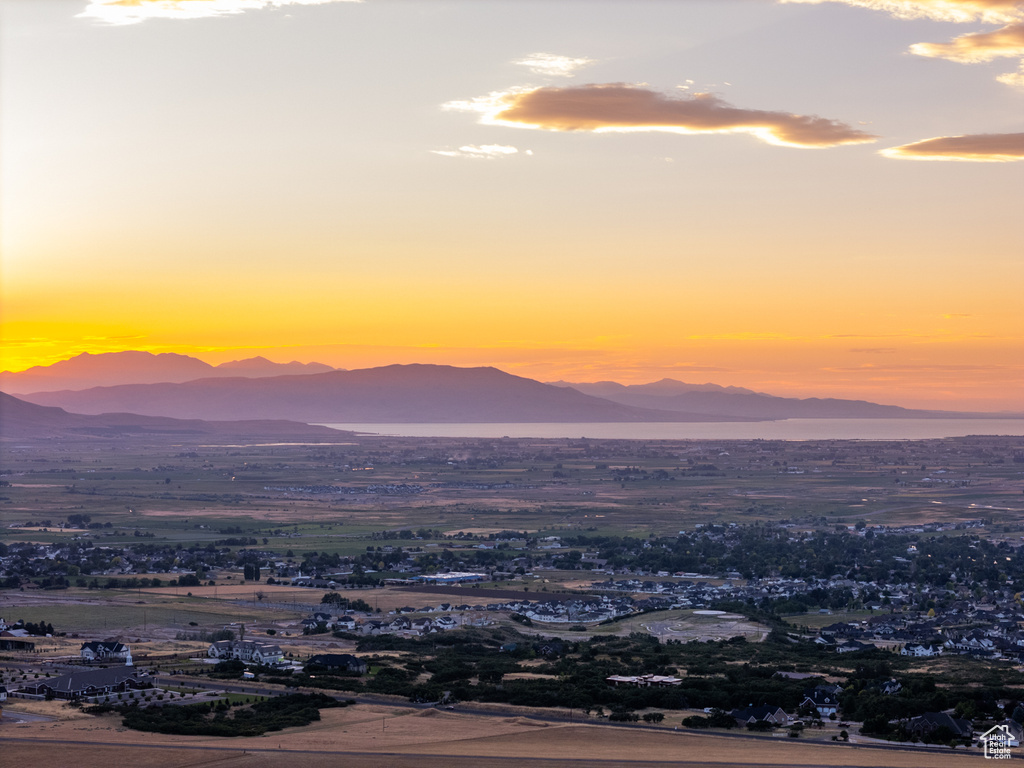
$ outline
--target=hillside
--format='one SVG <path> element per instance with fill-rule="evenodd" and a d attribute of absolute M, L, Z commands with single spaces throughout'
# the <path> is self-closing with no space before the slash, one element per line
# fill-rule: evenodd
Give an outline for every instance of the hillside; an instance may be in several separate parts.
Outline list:
<path fill-rule="evenodd" d="M 239 439 L 245 437 L 331 440 L 344 437 L 346 433 L 328 428 L 281 420 L 203 421 L 137 415 L 129 413 L 106 413 L 98 415 L 85 415 L 68 412 L 60 408 L 35 405 L 0 391 L 0 439 L 88 437 L 191 437 Z"/>

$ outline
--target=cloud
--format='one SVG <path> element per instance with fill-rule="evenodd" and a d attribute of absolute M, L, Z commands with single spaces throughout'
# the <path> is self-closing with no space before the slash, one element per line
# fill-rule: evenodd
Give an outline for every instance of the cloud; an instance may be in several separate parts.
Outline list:
<path fill-rule="evenodd" d="M 1000 57 L 1024 57 L 1024 1 L 1020 0 L 778 0 L 784 3 L 803 3 L 842 2 L 851 5 L 885 11 L 899 18 L 926 18 L 943 21 L 960 22 L 982 21 L 1007 25 L 997 30 L 967 34 L 955 38 L 947 43 L 916 43 L 909 50 L 916 55 L 945 59 L 961 63 L 974 63 L 987 62 Z M 1024 87 L 1024 60 L 1022 60 L 1020 70 L 997 76 L 997 81 L 1013 86 Z"/>
<path fill-rule="evenodd" d="M 503 145 L 466 145 L 454 150 L 430 150 L 435 154 L 451 157 L 464 157 L 478 159 L 492 159 L 509 156 L 519 153 L 518 147 Z M 524 154 L 533 155 L 531 150 L 526 150 Z"/>
<path fill-rule="evenodd" d="M 1020 0 L 779 0 L 783 3 L 819 4 L 826 2 L 840 2 L 849 5 L 887 12 L 896 17 L 907 19 L 927 18 L 941 21 L 964 22 L 979 20 L 995 23 L 1007 23 L 1019 19 L 1022 13 Z"/>
<path fill-rule="evenodd" d="M 918 43 L 910 47 L 911 52 L 917 55 L 936 58 L 941 58 L 961 63 L 978 63 L 987 62 L 1002 57 L 1013 57 L 1022 59 L 1020 67 L 1017 72 L 1006 73 L 997 77 L 998 81 L 1011 86 L 1024 87 L 1024 20 L 993 31 L 968 34 L 957 37 L 947 43 Z"/>
<path fill-rule="evenodd" d="M 267 8 L 278 8 L 291 5 L 318 5 L 336 2 L 362 2 L 362 0 L 91 0 L 89 5 L 77 16 L 113 25 L 127 25 L 158 18 L 179 20 L 215 17 L 242 13 L 248 10 L 257 10 Z"/>
<path fill-rule="evenodd" d="M 944 160 L 1004 162 L 1024 160 L 1024 132 L 1011 134 L 985 134 L 938 137 L 924 140 L 900 146 L 884 149 L 880 153 L 887 157 L 901 159 Z"/>
<path fill-rule="evenodd" d="M 612 83 L 565 87 L 550 87 L 513 89 L 466 101 L 454 101 L 444 105 L 446 109 L 479 112 L 483 124 L 562 131 L 619 132 L 662 131 L 686 134 L 715 133 L 750 133 L 769 143 L 798 147 L 826 147 L 875 141 L 877 137 L 840 122 L 819 117 L 780 112 L 735 108 L 714 95 L 705 93 L 681 97 L 671 96 L 637 85 Z"/>
<path fill-rule="evenodd" d="M 566 77 L 574 77 L 576 70 L 594 63 L 592 59 L 580 57 L 576 58 L 544 53 L 534 53 L 521 60 L 512 63 L 526 67 L 535 73 L 549 76 Z"/>
<path fill-rule="evenodd" d="M 1009 85 L 1017 87 L 1024 87 L 1024 61 L 1022 61 L 1017 72 L 1006 73 L 997 77 L 997 81 Z"/>
<path fill-rule="evenodd" d="M 995 31 L 968 34 L 955 38 L 950 43 L 920 43 L 912 45 L 910 49 L 914 54 L 928 57 L 941 58 L 963 63 L 973 63 L 986 62 L 1001 57 L 1024 57 L 1024 22 L 1005 26 Z"/>
<path fill-rule="evenodd" d="M 997 364 L 982 365 L 965 364 L 961 365 L 951 364 L 901 364 L 881 365 L 873 363 L 865 363 L 858 366 L 850 367 L 824 367 L 820 370 L 831 372 L 857 372 L 869 369 L 874 371 L 894 373 L 903 372 L 930 372 L 935 374 L 950 373 L 1011 371 L 1018 370 L 1021 366 Z"/>
<path fill-rule="evenodd" d="M 1022 59 L 1018 71 L 1004 74 L 997 77 L 998 82 L 1017 87 L 1024 87 L 1024 22 L 1018 22 L 990 32 L 975 33 L 960 36 L 947 43 L 919 43 L 911 46 L 911 52 L 918 55 L 945 59 L 962 63 L 974 63 L 987 62 L 1000 57 L 1018 57 Z"/>

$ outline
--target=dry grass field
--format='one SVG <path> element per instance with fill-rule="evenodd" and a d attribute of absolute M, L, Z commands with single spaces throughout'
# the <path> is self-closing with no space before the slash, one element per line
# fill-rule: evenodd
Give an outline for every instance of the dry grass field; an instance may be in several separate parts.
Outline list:
<path fill-rule="evenodd" d="M 363 766 L 539 766 L 578 765 L 611 766 L 791 766 L 799 768 L 872 766 L 899 768 L 957 768 L 979 763 L 980 755 L 942 751 L 927 752 L 825 744 L 806 744 L 776 737 L 749 738 L 592 724 L 551 724 L 516 716 L 479 716 L 450 712 L 361 705 L 352 708 L 324 711 L 321 723 L 246 740 L 147 734 L 124 730 L 117 716 L 20 724 L 10 722 L 10 709 L 0 725 L 0 745 L 6 766 L 31 761 L 57 767 L 106 768 L 112 764 L 161 767 L 221 765 L 249 768 L 302 765 L 312 768 L 351 763 Z"/>

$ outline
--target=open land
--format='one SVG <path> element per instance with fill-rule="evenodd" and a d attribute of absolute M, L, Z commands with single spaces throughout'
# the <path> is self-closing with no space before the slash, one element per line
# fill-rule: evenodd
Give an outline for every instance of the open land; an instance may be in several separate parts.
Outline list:
<path fill-rule="evenodd" d="M 249 766 L 293 765 L 297 759 L 308 765 L 335 765 L 342 757 L 368 766 L 443 765 L 590 765 L 613 766 L 645 765 L 786 766 L 886 766 L 914 768 L 923 764 L 940 768 L 968 765 L 977 755 L 782 742 L 763 746 L 756 740 L 659 729 L 634 730 L 606 725 L 553 723 L 516 716 L 484 717 L 428 709 L 406 710 L 369 705 L 325 712 L 321 722 L 299 729 L 290 729 L 244 745 L 222 739 L 144 734 L 120 728 L 115 717 L 63 720 L 40 725 L 3 725 L 4 751 L 9 755 L 53 756 L 57 765 L 69 765 L 58 756 L 74 744 L 74 765 L 89 768 L 129 755 L 133 765 L 172 766 L 218 764 Z"/>

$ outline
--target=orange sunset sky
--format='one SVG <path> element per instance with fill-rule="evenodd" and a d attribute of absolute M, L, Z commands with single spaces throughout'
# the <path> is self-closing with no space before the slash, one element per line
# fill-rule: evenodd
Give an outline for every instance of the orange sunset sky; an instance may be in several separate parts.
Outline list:
<path fill-rule="evenodd" d="M 779 395 L 860 398 L 910 407 L 1024 411 L 1024 3 L 1007 0 L 547 0 L 4 0 L 0 5 L 0 233 L 2 369 L 16 371 L 86 353 L 132 349 L 189 354 L 214 363 L 258 355 L 352 368 L 411 362 L 487 365 L 540 380 L 645 382 L 664 378 L 742 386 Z"/>

